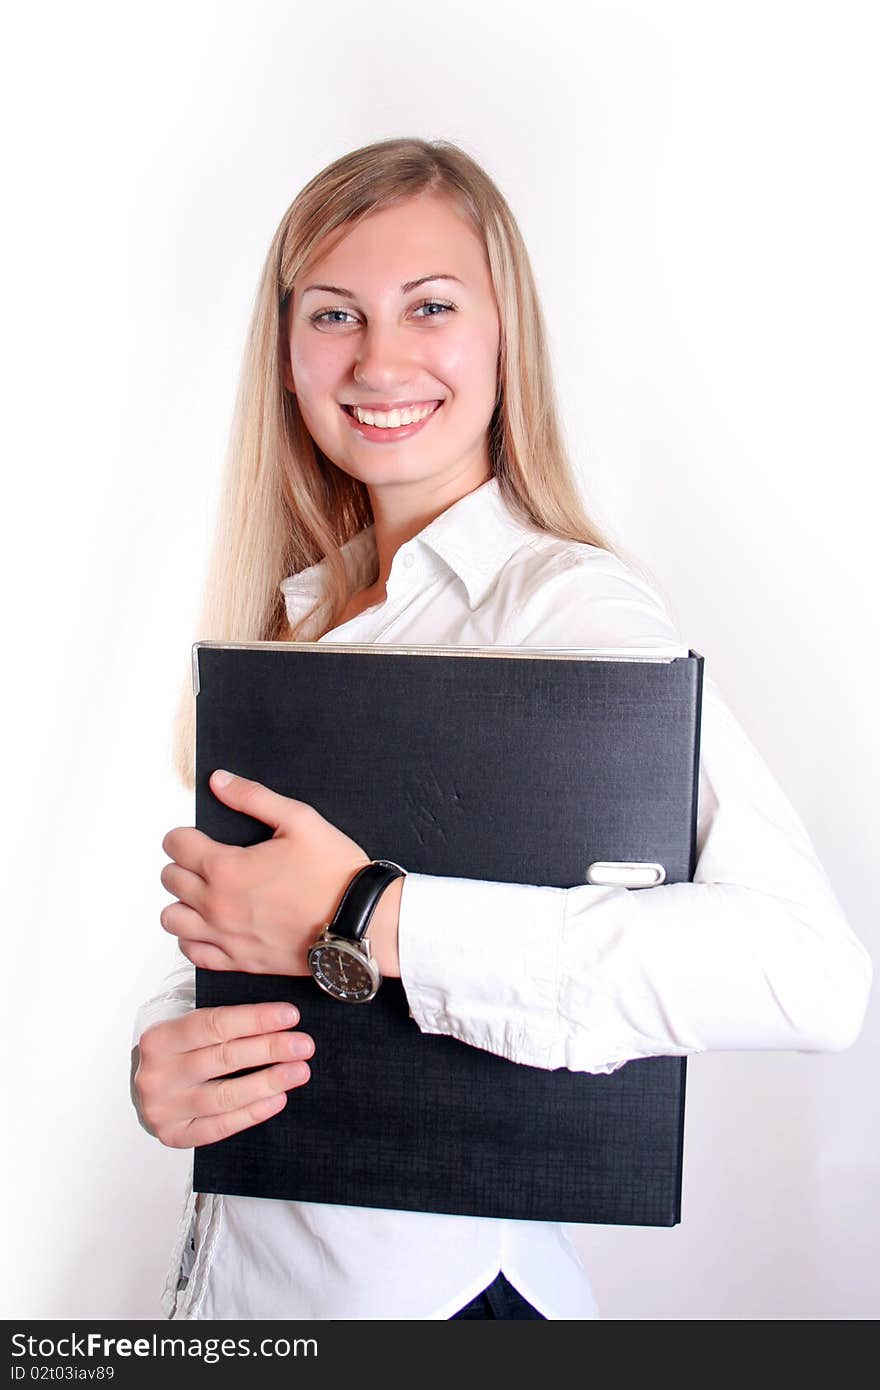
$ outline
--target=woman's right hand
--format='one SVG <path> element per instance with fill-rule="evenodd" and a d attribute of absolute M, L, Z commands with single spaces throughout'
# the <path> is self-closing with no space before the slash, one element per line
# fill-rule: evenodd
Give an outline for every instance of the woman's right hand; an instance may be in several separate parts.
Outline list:
<path fill-rule="evenodd" d="M 306 1059 L 314 1054 L 314 1041 L 308 1034 L 290 1029 L 290 1018 L 282 1018 L 280 1002 L 195 1008 L 184 1016 L 152 1025 L 140 1036 L 138 1066 L 132 1077 L 132 1091 L 143 1127 L 167 1147 L 192 1148 L 219 1140 L 261 1122 L 280 1111 L 286 1103 L 286 1090 L 305 1084 L 312 1075 Z M 267 1063 L 271 1065 L 247 1075 L 225 1080 L 229 1073 Z"/>

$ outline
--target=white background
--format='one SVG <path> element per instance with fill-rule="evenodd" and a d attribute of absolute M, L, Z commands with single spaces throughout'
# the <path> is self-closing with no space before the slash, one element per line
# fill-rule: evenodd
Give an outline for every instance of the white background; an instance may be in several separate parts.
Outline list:
<path fill-rule="evenodd" d="M 409 4 L 155 3 L 20 6 L 5 26 L 3 69 L 3 492 L 5 956 L 6 1204 L 4 1317 L 155 1318 L 191 1153 L 166 1149 L 139 1128 L 127 1094 L 132 1016 L 170 965 L 174 943 L 159 926 L 163 833 L 193 820 L 192 800 L 170 769 L 170 723 L 190 652 L 238 366 L 259 269 L 280 217 L 304 181 L 347 149 L 396 134 L 452 138 L 482 162 L 508 197 L 530 250 L 546 314 L 566 429 L 588 504 L 609 533 L 650 565 L 681 624 L 805 821 L 854 927 L 877 952 L 877 390 L 878 372 L 877 41 L 870 4 L 692 0 L 445 4 L 423 13 Z M 877 1007 L 854 1049 L 838 1055 L 736 1053 L 704 1055 L 690 1061 L 682 1225 L 672 1230 L 584 1227 L 578 1234 L 605 1319 L 863 1319 L 877 1316 Z"/>

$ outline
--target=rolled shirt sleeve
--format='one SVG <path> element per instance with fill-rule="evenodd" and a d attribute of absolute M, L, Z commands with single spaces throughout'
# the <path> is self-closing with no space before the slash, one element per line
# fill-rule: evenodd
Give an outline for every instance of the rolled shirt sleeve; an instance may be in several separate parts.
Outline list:
<path fill-rule="evenodd" d="M 175 940 L 175 959 L 173 965 L 159 985 L 158 991 L 139 1007 L 134 1018 L 131 1048 L 137 1047 L 143 1033 L 154 1024 L 184 1015 L 195 1007 L 195 966 L 182 954 Z"/>
<path fill-rule="evenodd" d="M 872 980 L 871 960 L 848 922 L 801 819 L 706 671 L 704 675 L 696 868 L 693 881 L 638 890 L 588 885 L 560 888 L 408 873 L 402 885 L 399 933 L 400 974 L 414 1021 L 422 1032 L 447 1034 L 515 1061 L 551 1069 L 609 1073 L 638 1057 L 747 1049 L 834 1052 L 850 1047 L 861 1031 Z M 552 647 L 660 647 L 683 641 L 658 595 L 621 563 L 606 555 L 600 584 L 593 583 L 588 564 L 562 566 L 549 578 L 538 619 L 519 638 L 528 645 Z"/>

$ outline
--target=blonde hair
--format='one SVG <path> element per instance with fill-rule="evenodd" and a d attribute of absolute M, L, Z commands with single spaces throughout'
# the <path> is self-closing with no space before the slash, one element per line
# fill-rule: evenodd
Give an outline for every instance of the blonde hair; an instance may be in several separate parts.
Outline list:
<path fill-rule="evenodd" d="M 311 614 L 289 627 L 279 581 L 326 558 L 328 565 L 328 619 L 311 640 L 336 626 L 350 596 L 339 548 L 373 520 L 367 487 L 327 459 L 308 433 L 294 394 L 286 389 L 281 373 L 281 329 L 285 305 L 296 279 L 331 233 L 343 234 L 373 212 L 429 191 L 446 194 L 467 214 L 484 242 L 500 317 L 499 391 L 489 429 L 490 458 L 501 496 L 518 518 L 560 538 L 588 543 L 626 557 L 603 536 L 583 508 L 566 451 L 555 398 L 545 326 L 527 250 L 510 208 L 493 181 L 474 159 L 450 141 L 394 137 L 361 147 L 331 163 L 302 188 L 283 216 L 267 254 L 257 290 L 239 377 L 214 537 L 196 640 L 239 641 L 299 640 Z M 195 704 L 189 660 L 173 732 L 174 768 L 189 789 L 195 786 Z"/>

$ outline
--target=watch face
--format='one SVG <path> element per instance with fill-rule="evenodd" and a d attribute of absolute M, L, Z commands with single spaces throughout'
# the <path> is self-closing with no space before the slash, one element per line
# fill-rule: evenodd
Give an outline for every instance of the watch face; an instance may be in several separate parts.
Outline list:
<path fill-rule="evenodd" d="M 377 980 L 363 956 L 355 949 L 347 949 L 329 944 L 315 945 L 309 952 L 309 964 L 313 974 L 319 985 L 336 998 L 350 1002 L 360 1002 L 368 1000 L 375 992 Z"/>

